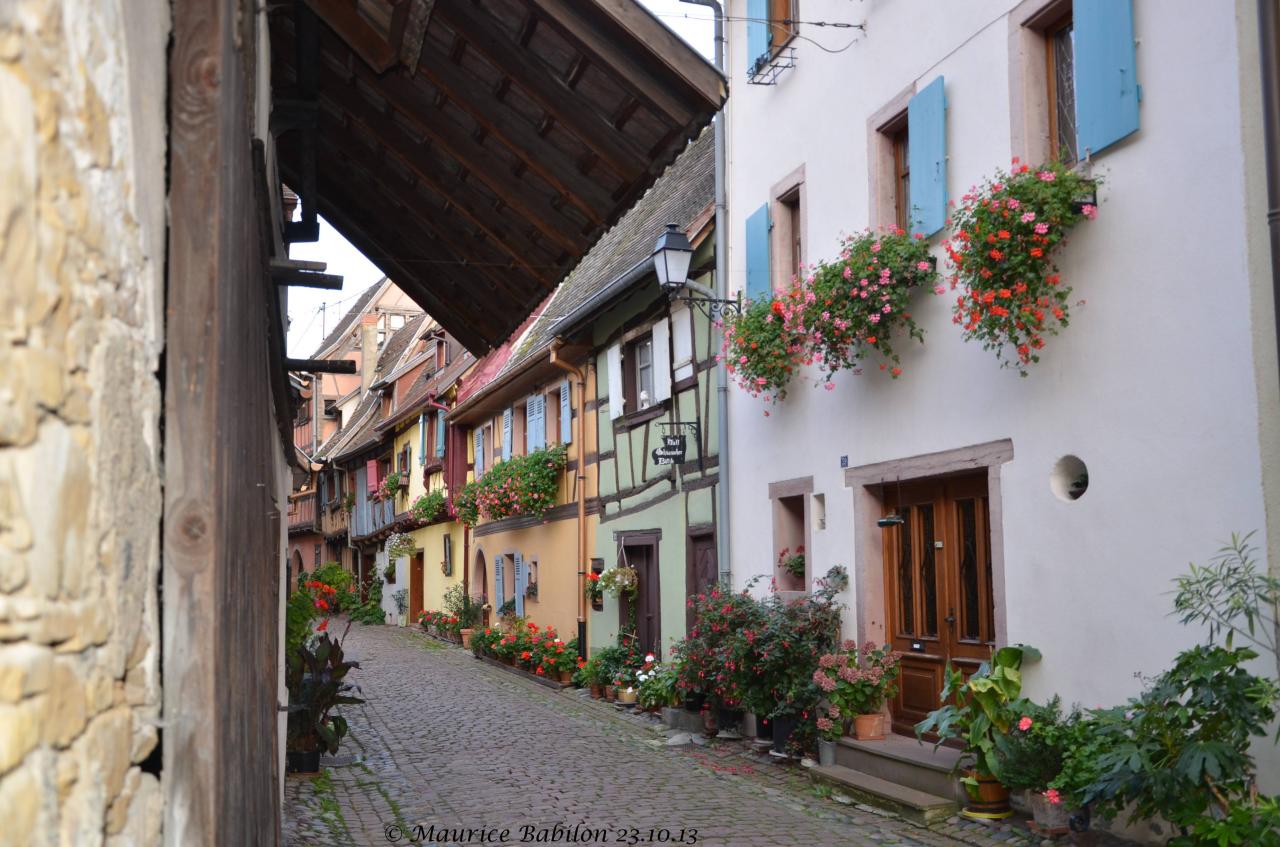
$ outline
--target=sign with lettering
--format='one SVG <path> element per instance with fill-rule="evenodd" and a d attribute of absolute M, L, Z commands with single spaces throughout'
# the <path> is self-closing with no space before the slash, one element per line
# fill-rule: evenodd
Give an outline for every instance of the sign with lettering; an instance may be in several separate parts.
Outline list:
<path fill-rule="evenodd" d="M 663 435 L 661 445 L 652 451 L 653 462 L 658 465 L 667 465 L 684 463 L 686 459 L 686 437 L 682 435 Z"/>

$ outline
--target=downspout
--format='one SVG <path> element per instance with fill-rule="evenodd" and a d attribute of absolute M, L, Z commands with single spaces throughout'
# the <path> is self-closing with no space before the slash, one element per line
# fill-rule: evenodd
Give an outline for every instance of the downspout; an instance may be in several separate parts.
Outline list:
<path fill-rule="evenodd" d="M 1270 246 L 1273 299 L 1277 329 L 1277 350 L 1280 355 L 1280 57 L 1277 46 L 1280 42 L 1280 13 L 1274 0 L 1258 0 L 1258 9 L 1260 48 L 1260 64 L 1267 188 L 1267 220 Z M 1276 622 L 1276 635 L 1280 637 L 1280 622 Z M 1275 659 L 1280 668 L 1280 655 Z"/>
<path fill-rule="evenodd" d="M 588 567 L 587 561 L 586 488 L 586 471 L 585 467 L 586 449 L 586 380 L 582 369 L 566 362 L 557 355 L 563 344 L 563 340 L 558 337 L 551 344 L 549 362 L 574 378 L 578 386 L 579 430 L 577 440 L 577 475 L 575 485 L 577 493 L 578 547 L 577 621 L 579 658 L 586 658 L 586 638 L 585 579 Z M 574 407 L 571 398 L 570 407 Z"/>
<path fill-rule="evenodd" d="M 462 582 L 465 597 L 470 598 L 469 585 L 469 527 L 463 524 L 464 534 L 461 567 L 463 571 Z M 433 392 L 424 405 L 442 411 L 447 415 L 450 409 L 435 399 L 437 395 Z M 444 465 L 445 486 L 450 488 L 450 499 L 452 499 L 452 488 L 450 484 L 453 474 L 449 472 L 451 460 L 446 459 Z M 447 435 L 444 441 L 446 453 L 449 452 L 448 440 Z M 427 481 L 424 475 L 423 484 L 425 489 L 427 485 Z"/>
<path fill-rule="evenodd" d="M 717 558 L 721 583 L 731 587 L 729 488 L 730 473 L 728 419 L 728 391 L 726 366 L 722 359 L 716 364 L 718 477 L 716 486 Z M 714 131 L 715 165 L 715 285 L 717 299 L 728 299 L 727 260 L 727 232 L 725 112 L 722 108 L 715 118 Z M 725 51 L 724 10 L 719 0 L 681 0 L 686 3 L 712 8 L 714 15 L 714 65 L 727 80 Z"/>

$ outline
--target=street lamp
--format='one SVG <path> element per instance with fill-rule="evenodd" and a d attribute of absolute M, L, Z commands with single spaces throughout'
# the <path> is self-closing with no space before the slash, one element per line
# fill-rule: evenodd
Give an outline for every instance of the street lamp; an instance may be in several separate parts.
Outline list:
<path fill-rule="evenodd" d="M 668 223 L 658 238 L 653 255 L 655 270 L 660 286 L 673 301 L 678 300 L 698 309 L 711 320 L 718 320 L 727 312 L 741 313 L 741 304 L 739 300 L 728 300 L 717 298 L 711 289 L 688 279 L 688 273 L 693 254 L 693 246 L 677 223 Z"/>

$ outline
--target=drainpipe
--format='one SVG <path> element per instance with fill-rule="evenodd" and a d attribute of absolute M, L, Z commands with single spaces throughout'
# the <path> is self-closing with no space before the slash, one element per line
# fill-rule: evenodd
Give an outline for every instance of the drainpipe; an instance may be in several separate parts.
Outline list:
<path fill-rule="evenodd" d="M 464 541 L 462 553 L 462 580 L 465 597 L 470 598 L 469 587 L 469 529 L 464 523 Z M 436 394 L 432 393 L 425 404 L 428 408 L 433 408 L 448 413 L 451 409 L 435 399 Z M 444 465 L 445 484 L 447 488 L 450 482 L 449 461 L 445 460 Z M 448 440 L 446 436 L 445 443 L 446 454 L 448 451 Z M 423 484 L 425 489 L 427 482 L 424 474 Z"/>
<path fill-rule="evenodd" d="M 729 490 L 730 470 L 729 451 L 727 373 L 725 363 L 721 360 L 716 364 L 717 399 L 718 479 L 716 487 L 717 541 L 717 559 L 721 582 L 731 586 Z M 725 115 L 723 107 L 715 118 L 714 131 L 715 163 L 715 283 L 717 299 L 728 299 L 727 256 L 726 156 Z M 724 11 L 719 0 L 682 0 L 682 2 L 712 8 L 714 15 L 714 55 L 715 65 L 722 75 L 726 74 Z"/>
<path fill-rule="evenodd" d="M 1273 297 L 1277 328 L 1277 349 L 1280 354 L 1280 56 L 1277 46 L 1280 41 L 1280 13 L 1274 0 L 1258 0 L 1260 48 L 1260 62 L 1267 189 L 1267 220 L 1270 244 Z M 1275 629 L 1280 636 L 1280 621 Z M 1276 656 L 1277 666 L 1280 667 L 1280 656 Z"/>
<path fill-rule="evenodd" d="M 586 638 L 585 579 L 588 567 L 587 557 L 586 492 L 586 472 L 585 468 L 586 448 L 586 380 L 582 369 L 570 364 L 559 357 L 558 353 L 564 341 L 558 337 L 551 343 L 549 363 L 568 373 L 577 383 L 580 414 L 580 424 L 577 440 L 577 474 L 575 485 L 577 492 L 578 546 L 577 620 L 579 657 L 586 658 Z M 574 407 L 571 396 L 570 408 Z"/>

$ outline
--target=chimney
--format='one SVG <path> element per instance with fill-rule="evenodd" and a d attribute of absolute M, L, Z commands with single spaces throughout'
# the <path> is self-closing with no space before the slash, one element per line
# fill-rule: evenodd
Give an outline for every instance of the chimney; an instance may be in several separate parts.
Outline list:
<path fill-rule="evenodd" d="M 374 380 L 379 353 L 377 341 L 377 327 L 379 315 L 375 314 L 365 314 L 361 320 L 361 392 L 362 396 L 369 391 Z"/>

